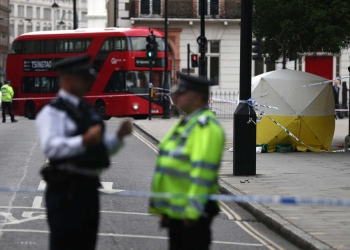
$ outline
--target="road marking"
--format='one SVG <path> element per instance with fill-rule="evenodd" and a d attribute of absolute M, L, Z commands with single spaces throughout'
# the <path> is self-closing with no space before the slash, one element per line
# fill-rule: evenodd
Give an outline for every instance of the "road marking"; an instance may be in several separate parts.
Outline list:
<path fill-rule="evenodd" d="M 12 215 L 12 213 L 6 212 L 0 212 L 0 216 L 3 216 L 5 218 L 5 222 L 3 223 L 6 223 L 6 221 L 13 222 L 11 221 L 15 221 L 18 219 L 15 219 Z"/>
<path fill-rule="evenodd" d="M 271 240 L 260 233 L 250 225 L 249 224 L 248 222 L 243 222 L 245 225 L 246 226 L 257 235 L 265 240 L 275 247 L 280 250 L 284 250 L 284 249 L 275 243 Z"/>
<path fill-rule="evenodd" d="M 135 131 L 131 132 L 133 133 L 133 135 L 143 142 L 149 147 L 156 153 L 158 154 L 159 152 L 158 148 L 155 146 L 150 142 L 142 136 L 136 132 Z"/>
<path fill-rule="evenodd" d="M 138 235 L 120 234 L 108 233 L 98 233 L 99 236 L 112 237 L 118 237 L 135 238 L 154 239 L 167 240 L 170 238 L 161 236 L 140 235 Z M 262 247 L 263 245 L 262 244 L 250 243 L 237 242 L 219 241 L 213 241 L 212 243 L 216 244 L 231 245 L 251 246 L 258 247 Z M 51 233 L 49 231 L 41 230 L 37 230 L 17 229 L 2 229 L 0 232 L 12 232 L 31 233 L 43 233 L 47 234 Z"/>
<path fill-rule="evenodd" d="M 266 237 L 253 228 L 248 222 L 235 221 L 236 224 L 242 229 L 250 235 L 257 240 L 266 247 L 271 250 L 273 250 L 276 248 L 280 250 L 283 250 L 283 248 L 278 245 L 271 240 Z M 223 203 L 222 203 L 229 213 L 235 214 L 237 216 L 241 219 L 241 217 L 234 212 L 230 207 Z"/>
<path fill-rule="evenodd" d="M 40 208 L 42 203 L 43 197 L 41 196 L 35 196 L 32 206 L 32 208 Z"/>
<path fill-rule="evenodd" d="M 43 180 L 41 180 L 39 184 L 38 190 L 40 191 L 44 191 L 46 187 L 46 182 Z"/>

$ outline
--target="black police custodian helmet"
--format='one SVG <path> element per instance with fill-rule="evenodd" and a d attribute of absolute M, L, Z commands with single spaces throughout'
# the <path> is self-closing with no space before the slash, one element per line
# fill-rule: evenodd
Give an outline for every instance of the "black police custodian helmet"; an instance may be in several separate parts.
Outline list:
<path fill-rule="evenodd" d="M 207 80 L 206 78 L 202 77 L 197 77 L 177 72 L 177 76 L 180 81 L 176 89 L 175 88 L 175 92 L 179 93 L 183 93 L 187 91 L 195 91 L 201 93 L 205 93 L 209 91 L 209 87 L 215 85 L 214 81 Z"/>
<path fill-rule="evenodd" d="M 84 55 L 65 58 L 56 63 L 55 67 L 54 65 L 54 70 L 56 71 L 61 75 L 66 74 L 70 74 L 81 75 L 79 76 L 90 78 L 88 79 L 93 80 L 97 77 L 97 72 L 92 68 L 90 68 L 90 66 L 91 56 L 88 54 L 84 54 Z"/>

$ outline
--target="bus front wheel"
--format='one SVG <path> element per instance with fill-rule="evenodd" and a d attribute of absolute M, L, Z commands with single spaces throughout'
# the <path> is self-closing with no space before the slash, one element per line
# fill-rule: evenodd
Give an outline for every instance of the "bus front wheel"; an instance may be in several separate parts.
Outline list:
<path fill-rule="evenodd" d="M 98 113 L 99 113 L 103 120 L 108 120 L 112 117 L 110 116 L 106 116 L 106 107 L 104 102 L 103 101 L 99 101 L 95 104 L 95 108 Z"/>
<path fill-rule="evenodd" d="M 36 115 L 36 109 L 35 105 L 33 101 L 27 101 L 25 105 L 25 117 L 26 117 L 31 120 L 35 119 Z"/>

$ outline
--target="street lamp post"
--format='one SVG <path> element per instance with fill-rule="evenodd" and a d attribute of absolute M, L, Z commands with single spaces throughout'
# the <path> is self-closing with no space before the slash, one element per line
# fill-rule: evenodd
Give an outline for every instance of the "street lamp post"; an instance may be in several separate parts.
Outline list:
<path fill-rule="evenodd" d="M 53 21 L 52 30 L 55 30 L 56 23 L 55 18 L 55 14 L 58 9 L 60 6 L 55 2 L 54 2 L 51 7 L 53 8 Z"/>
<path fill-rule="evenodd" d="M 168 0 L 165 0 L 165 25 L 164 29 L 165 37 L 165 41 L 164 39 L 165 47 L 164 51 L 165 53 L 164 69 L 164 73 L 163 96 L 163 114 L 162 118 L 164 119 L 168 119 L 170 118 L 170 114 L 169 105 L 170 107 L 169 97 L 165 94 L 170 93 L 166 90 L 170 88 L 168 80 Z"/>
<path fill-rule="evenodd" d="M 74 30 L 78 28 L 77 17 L 77 9 L 76 0 L 73 0 L 73 28 Z"/>

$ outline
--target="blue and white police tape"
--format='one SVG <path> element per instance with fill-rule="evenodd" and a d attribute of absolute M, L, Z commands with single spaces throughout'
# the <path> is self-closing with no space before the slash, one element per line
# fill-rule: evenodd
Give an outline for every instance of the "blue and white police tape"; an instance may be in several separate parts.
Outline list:
<path fill-rule="evenodd" d="M 242 203 L 257 202 L 266 204 L 271 203 L 287 205 L 303 205 L 326 206 L 335 206 L 350 207 L 350 199 L 317 197 L 288 196 L 273 196 L 251 195 L 252 196 L 244 195 L 240 196 L 240 195 L 212 194 L 214 195 L 187 195 L 183 194 L 163 193 L 159 193 L 143 191 L 133 191 L 127 190 L 123 191 L 117 190 L 114 193 L 113 190 L 109 190 L 109 192 L 101 194 L 112 196 L 121 197 L 155 198 L 160 198 L 167 199 L 171 198 L 188 199 L 194 199 L 209 200 L 231 202 L 238 202 Z M 11 192 L 34 193 L 43 193 L 45 190 L 39 190 L 34 188 L 14 187 L 0 187 L 0 192 Z"/>

